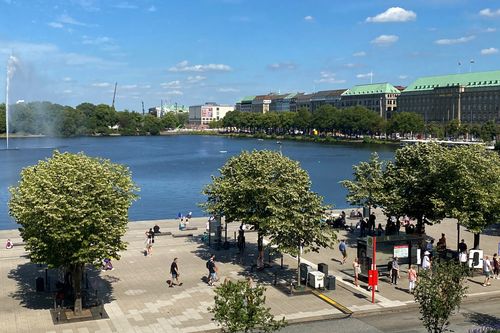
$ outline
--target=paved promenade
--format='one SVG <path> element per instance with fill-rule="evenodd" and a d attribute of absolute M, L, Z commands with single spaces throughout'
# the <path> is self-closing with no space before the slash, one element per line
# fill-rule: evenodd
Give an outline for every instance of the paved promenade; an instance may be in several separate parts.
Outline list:
<path fill-rule="evenodd" d="M 87 285 L 97 291 L 109 318 L 100 320 L 54 325 L 49 310 L 53 305 L 54 283 L 63 274 L 54 270 L 49 271 L 51 290 L 37 293 L 35 289 L 35 277 L 45 276 L 45 268 L 31 264 L 27 258 L 17 231 L 0 231 L 0 242 L 10 238 L 16 243 L 15 249 L 7 250 L 3 247 L 0 251 L 0 312 L 1 332 L 79 332 L 193 332 L 214 331 L 217 327 L 211 320 L 211 315 L 207 310 L 213 303 L 214 290 L 205 283 L 206 272 L 205 263 L 211 253 L 216 255 L 221 281 L 227 278 L 234 280 L 252 276 L 255 281 L 267 284 L 267 304 L 276 316 L 285 316 L 290 323 L 312 320 L 346 317 L 337 309 L 312 294 L 289 297 L 280 288 L 272 286 L 276 282 L 286 284 L 295 272 L 296 260 L 288 256 L 283 257 L 284 269 L 280 269 L 280 256 L 270 257 L 272 266 L 258 273 L 251 269 L 256 260 L 255 233 L 246 233 L 248 243 L 245 256 L 240 256 L 235 248 L 217 251 L 208 248 L 200 239 L 205 228 L 206 218 L 194 218 L 190 224 L 199 228 L 194 231 L 178 231 L 176 220 L 157 221 L 162 231 L 169 231 L 175 234 L 194 233 L 193 237 L 175 238 L 169 235 L 156 237 L 152 257 L 144 256 L 145 231 L 153 226 L 155 222 L 147 221 L 130 223 L 125 239 L 130 244 L 121 259 L 113 262 L 115 270 L 104 272 L 88 269 Z M 305 253 L 304 259 L 314 265 L 321 262 L 328 263 L 330 274 L 337 275 L 337 287 L 335 291 L 326 291 L 326 295 L 353 311 L 355 316 L 361 316 L 376 312 L 393 311 L 415 307 L 412 296 L 406 292 L 407 281 L 403 273 L 400 285 L 396 288 L 388 283 L 386 278 L 382 278 L 376 304 L 371 304 L 371 295 L 363 282 L 359 288 L 353 287 L 351 262 L 357 250 L 350 246 L 348 250 L 349 259 L 346 265 L 339 264 L 339 253 L 336 248 L 315 253 Z M 468 280 L 470 301 L 481 301 L 500 296 L 500 281 L 494 280 L 490 288 L 482 287 L 482 276 L 477 276 Z M 451 222 L 426 229 L 428 233 L 436 237 L 446 230 L 449 247 L 456 243 L 456 225 Z M 171 288 L 166 284 L 169 273 L 170 262 L 177 256 L 183 286 Z M 490 254 L 495 252 L 500 238 L 492 230 L 490 235 L 481 236 L 481 246 Z M 472 234 L 464 231 L 462 235 L 470 246 L 472 242 Z M 232 225 L 228 230 L 228 238 L 233 238 L 237 225 Z M 339 238 L 347 236 L 341 231 Z"/>

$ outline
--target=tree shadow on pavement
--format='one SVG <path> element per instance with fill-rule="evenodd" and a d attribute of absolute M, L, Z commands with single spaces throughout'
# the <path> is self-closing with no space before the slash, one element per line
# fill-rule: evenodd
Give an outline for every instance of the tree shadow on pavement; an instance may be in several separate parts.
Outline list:
<path fill-rule="evenodd" d="M 256 244 L 247 242 L 243 253 L 239 253 L 238 248 L 232 245 L 225 249 L 223 245 L 219 247 L 214 246 L 210 247 L 206 244 L 200 242 L 197 249 L 192 252 L 204 261 L 208 261 L 211 255 L 215 255 L 216 262 L 227 264 L 238 265 L 244 269 L 237 272 L 237 276 L 250 277 L 256 282 L 268 284 L 273 284 L 285 281 L 290 281 L 296 276 L 296 267 L 281 266 L 280 261 L 281 256 L 277 253 L 272 252 L 269 247 L 265 246 L 264 255 L 264 269 L 257 269 L 257 258 L 258 256 Z"/>
<path fill-rule="evenodd" d="M 496 329 L 500 329 L 500 318 L 490 315 L 484 313 L 472 312 L 470 313 L 465 313 L 463 314 L 467 321 L 473 324 L 475 324 L 481 327 L 491 328 Z"/>
<path fill-rule="evenodd" d="M 59 269 L 47 269 L 46 265 L 42 265 L 31 263 L 27 263 L 19 265 L 8 273 L 8 278 L 17 282 L 17 289 L 8 295 L 14 299 L 20 301 L 20 305 L 29 309 L 47 309 L 54 308 L 56 292 L 63 289 L 64 279 L 64 275 Z M 101 271 L 92 266 L 87 266 L 84 273 L 82 281 L 82 298 L 84 307 L 88 307 L 108 303 L 114 300 L 112 293 L 112 283 L 118 280 L 113 275 L 101 274 Z M 69 297 L 65 297 L 63 305 L 71 307 L 73 305 Z M 40 283 L 37 287 L 37 279 L 41 279 Z"/>

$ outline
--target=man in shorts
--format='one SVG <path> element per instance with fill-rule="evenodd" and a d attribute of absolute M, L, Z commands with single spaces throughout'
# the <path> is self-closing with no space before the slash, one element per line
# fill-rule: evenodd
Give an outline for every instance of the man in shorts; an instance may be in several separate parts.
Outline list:
<path fill-rule="evenodd" d="M 177 262 L 178 258 L 174 258 L 170 268 L 170 272 L 172 277 L 171 281 L 170 279 L 169 287 L 173 287 L 176 283 L 174 283 L 174 279 L 177 283 L 177 285 L 182 286 L 182 281 L 180 284 L 179 279 L 179 274 Z"/>
<path fill-rule="evenodd" d="M 339 245 L 339 251 L 340 251 L 342 255 L 342 259 L 341 264 L 345 264 L 347 257 L 347 248 L 344 240 L 341 240 L 340 244 Z"/>
<path fill-rule="evenodd" d="M 209 271 L 208 285 L 211 286 L 213 286 L 214 282 L 216 282 L 218 281 L 217 272 L 217 267 L 215 264 L 215 255 L 212 255 L 207 263 L 207 267 Z"/>

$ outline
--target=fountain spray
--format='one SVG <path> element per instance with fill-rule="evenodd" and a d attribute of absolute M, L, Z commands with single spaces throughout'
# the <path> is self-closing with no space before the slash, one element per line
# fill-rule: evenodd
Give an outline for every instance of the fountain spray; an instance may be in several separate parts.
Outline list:
<path fill-rule="evenodd" d="M 16 66 L 18 63 L 18 59 L 12 55 L 11 55 L 8 60 L 7 65 L 6 86 L 5 105 L 5 109 L 6 115 L 5 113 L 6 121 L 6 148 L 9 149 L 9 92 L 10 80 L 14 74 Z"/>

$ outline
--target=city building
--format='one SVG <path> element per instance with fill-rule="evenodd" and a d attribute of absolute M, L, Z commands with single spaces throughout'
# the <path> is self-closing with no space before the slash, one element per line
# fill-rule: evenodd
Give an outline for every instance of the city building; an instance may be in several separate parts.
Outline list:
<path fill-rule="evenodd" d="M 247 112 L 252 112 L 252 102 L 255 98 L 256 96 L 254 95 L 252 96 L 247 96 L 243 98 L 243 99 L 236 103 L 235 109 L 236 111 Z"/>
<path fill-rule="evenodd" d="M 357 85 L 347 90 L 341 94 L 341 101 L 338 107 L 343 108 L 358 106 L 362 106 L 375 112 L 379 113 L 379 115 L 385 119 L 390 118 L 392 113 L 398 109 L 398 96 L 402 93 L 395 87 L 388 83 L 374 83 L 376 84 Z"/>
<path fill-rule="evenodd" d="M 481 72 L 436 76 L 422 77 L 417 79 L 404 90 L 398 100 L 398 110 L 404 112 L 414 112 L 422 115 L 426 122 L 432 121 L 445 123 L 455 119 L 461 122 L 472 123 L 486 122 L 491 120 L 500 123 L 500 71 Z"/>
<path fill-rule="evenodd" d="M 341 103 L 341 98 L 343 93 L 346 92 L 346 89 L 341 89 L 337 90 L 331 90 L 319 91 L 311 95 L 310 100 L 310 106 L 309 110 L 314 113 L 317 109 L 323 105 L 330 105 L 336 107 L 340 107 Z"/>
<path fill-rule="evenodd" d="M 208 125 L 212 121 L 220 120 L 225 116 L 227 112 L 235 110 L 233 106 L 221 105 L 214 103 L 210 102 L 203 105 L 197 105 L 189 107 L 189 124 L 196 125 Z"/>
<path fill-rule="evenodd" d="M 170 112 L 178 113 L 179 112 L 188 112 L 189 110 L 187 106 L 176 104 L 178 103 L 172 104 L 163 104 L 163 103 L 159 106 L 153 107 L 148 109 L 148 112 L 153 115 L 157 117 L 161 117 Z"/>

